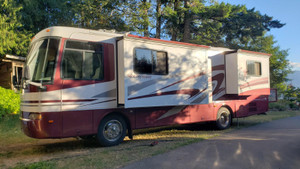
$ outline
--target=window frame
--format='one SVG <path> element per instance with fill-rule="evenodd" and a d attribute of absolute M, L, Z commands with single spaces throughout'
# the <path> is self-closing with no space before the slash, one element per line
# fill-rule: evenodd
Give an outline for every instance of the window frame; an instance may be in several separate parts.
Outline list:
<path fill-rule="evenodd" d="M 79 81 L 77 80 L 94 81 L 101 81 L 105 79 L 104 64 L 104 47 L 103 43 L 90 41 L 79 40 L 71 39 L 67 39 L 66 41 L 65 39 L 64 45 L 63 52 L 61 60 L 61 67 L 60 76 L 62 80 L 72 80 Z M 64 75 L 63 64 L 63 60 L 65 56 L 65 52 L 67 51 L 73 51 L 82 52 L 82 71 L 83 69 L 83 64 L 85 60 L 85 56 L 87 52 L 95 54 L 101 54 L 102 58 L 101 57 L 102 66 L 101 68 L 103 73 L 101 74 L 103 74 L 102 78 L 96 79 L 90 79 L 82 78 L 78 79 L 72 78 L 65 78 Z M 101 50 L 100 52 L 95 50 L 80 49 L 74 48 L 67 48 L 67 42 L 70 41 L 85 43 L 94 43 L 98 45 L 101 45 Z"/>
<path fill-rule="evenodd" d="M 133 69 L 134 73 L 139 74 L 152 75 L 156 75 L 165 76 L 169 74 L 169 63 L 168 65 L 169 61 L 168 53 L 167 51 L 159 50 L 155 50 L 147 48 L 143 48 L 137 47 L 132 50 L 134 50 L 133 55 Z M 141 73 L 136 71 L 135 65 L 136 51 L 137 49 L 148 50 L 152 51 L 151 52 L 151 58 L 152 64 L 151 62 L 152 73 Z M 152 53 L 153 51 L 157 52 L 161 52 L 165 53 L 166 57 L 166 73 L 164 74 L 156 74 L 154 73 L 153 64 L 153 58 Z"/>
<path fill-rule="evenodd" d="M 261 61 L 253 60 L 248 60 L 246 61 L 247 75 L 250 76 L 258 77 L 262 76 L 262 65 Z M 257 72 L 256 72 L 254 67 L 254 72 L 255 70 L 254 74 L 250 74 L 249 72 L 248 65 L 252 63 L 255 67 L 256 62 L 257 63 L 259 64 L 259 69 L 260 71 L 258 75 Z"/>

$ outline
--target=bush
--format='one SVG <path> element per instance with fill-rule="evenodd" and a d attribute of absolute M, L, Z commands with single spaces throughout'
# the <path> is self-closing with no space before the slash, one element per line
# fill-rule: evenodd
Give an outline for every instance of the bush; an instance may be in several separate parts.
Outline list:
<path fill-rule="evenodd" d="M 299 108 L 295 102 L 294 101 L 282 100 L 277 101 L 279 102 L 269 103 L 269 109 L 272 110 L 284 111 L 288 109 L 296 110 L 299 109 Z"/>
<path fill-rule="evenodd" d="M 13 91 L 9 89 L 7 89 L 0 87 L 0 120 L 6 116 L 10 114 L 18 114 L 20 110 L 20 94 Z"/>
<path fill-rule="evenodd" d="M 284 111 L 288 109 L 290 107 L 288 106 L 289 104 L 288 102 L 283 100 L 279 100 L 278 102 L 270 103 L 269 104 L 269 109 L 272 110 Z"/>
<path fill-rule="evenodd" d="M 298 110 L 299 108 L 295 102 L 291 102 L 289 105 L 290 108 L 294 110 Z"/>

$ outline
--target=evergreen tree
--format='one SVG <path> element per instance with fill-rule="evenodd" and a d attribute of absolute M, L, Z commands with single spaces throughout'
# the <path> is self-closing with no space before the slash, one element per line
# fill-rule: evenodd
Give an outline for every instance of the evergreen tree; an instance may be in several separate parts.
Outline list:
<path fill-rule="evenodd" d="M 22 24 L 20 20 L 20 16 L 18 12 L 22 9 L 22 7 L 17 5 L 14 0 L 0 0 L 0 54 L 0 59 L 4 57 L 7 54 L 17 55 L 21 56 L 25 56 L 27 51 L 27 47 L 28 47 L 31 35 L 26 31 L 22 29 Z"/>
<path fill-rule="evenodd" d="M 125 23 L 124 18 L 123 20 L 124 14 L 122 8 L 123 3 L 122 3 L 118 0 L 75 0 L 77 1 L 72 1 L 72 6 L 74 6 L 73 11 L 75 18 L 73 18 L 74 24 L 74 26 L 83 27 L 81 28 L 100 29 L 114 29 L 119 31 L 123 31 L 128 30 L 128 26 Z"/>

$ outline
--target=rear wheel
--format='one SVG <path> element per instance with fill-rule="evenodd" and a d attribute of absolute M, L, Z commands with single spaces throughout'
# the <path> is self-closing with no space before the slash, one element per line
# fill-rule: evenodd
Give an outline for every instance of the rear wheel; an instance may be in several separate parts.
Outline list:
<path fill-rule="evenodd" d="M 127 128 L 125 120 L 120 116 L 114 115 L 110 116 L 108 116 L 103 119 L 100 124 L 98 130 L 97 139 L 101 146 L 112 146 L 117 145 L 122 142 L 126 134 Z"/>
<path fill-rule="evenodd" d="M 229 128 L 231 125 L 232 118 L 231 115 L 230 111 L 226 108 L 225 107 L 221 107 L 218 111 L 216 124 L 218 129 L 222 130 L 225 129 Z"/>

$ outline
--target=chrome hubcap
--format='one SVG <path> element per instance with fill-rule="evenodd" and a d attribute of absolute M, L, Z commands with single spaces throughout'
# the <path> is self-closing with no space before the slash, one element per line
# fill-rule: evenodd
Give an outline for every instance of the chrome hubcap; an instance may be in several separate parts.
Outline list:
<path fill-rule="evenodd" d="M 226 113 L 222 113 L 220 118 L 221 124 L 222 126 L 226 127 L 229 123 L 229 118 L 227 114 Z"/>
<path fill-rule="evenodd" d="M 106 123 L 103 131 L 103 135 L 107 140 L 111 141 L 115 141 L 121 137 L 123 129 L 122 124 L 117 120 L 111 120 Z"/>

